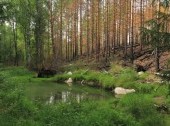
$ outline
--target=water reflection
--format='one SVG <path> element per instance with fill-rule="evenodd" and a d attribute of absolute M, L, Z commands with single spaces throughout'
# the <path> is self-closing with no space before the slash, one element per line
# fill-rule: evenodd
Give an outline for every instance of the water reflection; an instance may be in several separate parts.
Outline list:
<path fill-rule="evenodd" d="M 81 93 L 74 93 L 70 91 L 63 91 L 61 92 L 57 92 L 54 94 L 55 93 L 51 93 L 50 97 L 47 98 L 47 102 L 45 103 L 50 104 L 60 102 L 66 103 L 67 102 L 75 101 L 79 103 L 86 98 L 86 94 L 84 93 L 79 94 Z"/>
<path fill-rule="evenodd" d="M 59 102 L 68 103 L 72 101 L 77 101 L 75 102 L 79 103 L 84 100 L 91 99 L 91 100 L 98 99 L 104 99 L 105 97 L 104 95 L 100 94 L 101 95 L 97 94 L 99 95 L 95 94 L 88 94 L 87 92 L 83 93 L 77 93 L 69 91 L 60 91 L 62 92 L 57 92 L 53 93 L 55 92 L 51 93 L 51 95 L 46 99 L 46 101 L 47 99 L 46 104 L 51 104 Z"/>
<path fill-rule="evenodd" d="M 59 102 L 66 103 L 71 103 L 69 102 L 75 101 L 79 103 L 82 101 L 87 100 L 93 100 L 106 99 L 112 97 L 113 97 L 110 93 L 106 92 L 102 89 L 96 89 L 83 86 L 75 85 L 71 87 L 69 87 L 66 85 L 51 83 L 53 84 L 35 85 L 30 85 L 28 89 L 27 87 L 27 95 L 34 101 L 43 102 L 41 103 L 50 104 L 54 104 Z"/>

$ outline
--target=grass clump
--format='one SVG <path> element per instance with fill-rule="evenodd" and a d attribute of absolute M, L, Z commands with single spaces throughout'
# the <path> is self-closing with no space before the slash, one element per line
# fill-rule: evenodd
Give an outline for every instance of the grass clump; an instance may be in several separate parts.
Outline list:
<path fill-rule="evenodd" d="M 141 126 L 165 126 L 165 124 L 163 116 L 157 112 L 155 107 L 154 106 L 153 100 L 151 96 L 147 95 L 137 94 L 131 94 L 126 96 L 120 100 L 119 104 L 123 110 L 124 112 L 129 113 L 139 122 L 140 122 Z"/>
<path fill-rule="evenodd" d="M 117 85 L 121 86 L 125 86 L 126 88 L 126 83 L 128 86 L 128 83 L 132 83 L 136 81 L 137 79 L 138 81 L 138 77 L 137 74 L 133 69 L 127 68 L 123 70 L 122 70 L 118 76 L 117 79 L 116 84 L 117 82 Z"/>
<path fill-rule="evenodd" d="M 126 68 L 124 69 L 120 69 L 116 70 L 116 73 L 118 74 L 112 74 L 114 73 L 112 69 L 112 73 L 108 72 L 102 72 L 90 70 L 79 70 L 73 71 L 73 74 L 71 75 L 69 75 L 66 73 L 59 75 L 53 78 L 53 80 L 59 82 L 63 82 L 67 80 L 68 78 L 72 78 L 74 82 L 84 82 L 88 85 L 89 82 L 93 82 L 93 85 L 102 87 L 107 89 L 112 89 L 119 86 L 119 87 L 130 88 L 134 88 L 141 92 L 146 93 L 151 93 L 152 89 L 153 91 L 154 86 L 147 84 L 142 84 L 140 85 L 138 81 L 146 77 L 144 77 L 138 76 L 137 72 L 130 68 Z M 119 72 L 117 71 L 120 70 Z"/>
<path fill-rule="evenodd" d="M 169 86 L 165 84 L 163 85 L 156 85 L 155 91 L 151 94 L 155 97 L 164 96 L 167 96 L 169 91 L 168 87 Z"/>
<path fill-rule="evenodd" d="M 120 73 L 115 75 L 109 72 L 100 72 L 89 70 L 78 70 L 73 72 L 73 75 L 69 75 L 66 73 L 57 76 L 53 79 L 56 80 L 58 82 L 63 82 L 69 78 L 71 78 L 75 81 L 81 81 L 83 80 L 87 82 L 93 82 L 98 85 L 105 88 L 114 88 L 116 86 L 131 87 L 133 87 L 132 86 L 137 79 L 138 81 L 138 77 L 135 71 L 129 68 L 127 68 L 118 72 Z"/>
<path fill-rule="evenodd" d="M 89 82 L 94 82 L 92 83 L 96 86 L 107 87 L 114 87 L 115 77 L 110 74 L 98 72 L 90 70 L 77 70 L 79 71 L 74 71 L 72 75 L 69 75 L 66 73 L 59 75 L 58 75 L 51 80 L 53 80 L 59 82 L 63 82 L 67 80 L 68 78 L 72 78 L 73 80 L 73 81 L 77 82 L 78 81 L 86 81 L 84 82 L 88 85 Z"/>
<path fill-rule="evenodd" d="M 66 74 L 63 74 L 55 76 L 55 80 L 54 78 L 53 81 L 60 82 L 64 82 L 65 81 L 70 77 L 72 77 L 70 75 Z"/>
<path fill-rule="evenodd" d="M 138 93 L 146 94 L 150 94 L 154 92 L 156 88 L 156 85 L 152 84 L 140 83 L 136 83 L 134 86 L 134 87 Z"/>
<path fill-rule="evenodd" d="M 103 86 L 105 88 L 114 88 L 115 86 L 116 78 L 115 77 L 110 75 L 107 75 L 103 74 L 105 75 L 101 74 L 99 77 L 99 81 Z M 106 76 L 107 76 L 107 77 L 106 78 Z"/>
<path fill-rule="evenodd" d="M 113 74 L 112 75 L 118 74 L 124 69 L 121 65 L 120 66 L 118 62 L 112 62 L 111 65 L 111 69 L 110 67 L 109 73 Z"/>

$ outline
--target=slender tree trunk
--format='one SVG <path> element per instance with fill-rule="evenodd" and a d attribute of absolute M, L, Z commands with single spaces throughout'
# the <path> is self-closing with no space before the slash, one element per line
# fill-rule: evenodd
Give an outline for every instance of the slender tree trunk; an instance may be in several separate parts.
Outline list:
<path fill-rule="evenodd" d="M 113 22 L 113 48 L 112 46 L 113 50 L 114 55 L 115 54 L 115 50 L 116 42 L 116 1 L 114 1 L 114 6 L 113 4 L 114 12 L 113 19 L 114 17 Z"/>
<path fill-rule="evenodd" d="M 26 65 L 29 69 L 31 65 L 31 46 L 30 48 L 31 44 L 31 40 L 29 39 L 31 39 L 30 34 L 30 27 L 29 29 L 30 25 L 29 23 L 28 26 L 25 27 L 24 37 L 25 41 L 25 53 L 26 61 Z"/>
<path fill-rule="evenodd" d="M 49 0 L 49 4 L 50 16 L 50 23 L 51 29 L 50 27 L 51 31 L 51 35 L 52 47 L 54 59 L 56 59 L 56 50 L 54 38 L 54 21 L 53 8 L 53 0 Z"/>
<path fill-rule="evenodd" d="M 143 15 L 144 11 L 143 9 L 144 9 L 143 5 L 144 7 L 143 3 L 145 2 L 142 0 L 140 0 L 140 27 L 144 27 L 143 23 L 144 25 L 144 13 Z M 141 36 L 140 43 L 140 49 L 142 52 L 142 44 L 143 40 Z"/>
<path fill-rule="evenodd" d="M 59 44 L 60 42 L 59 49 L 59 58 L 60 62 L 61 62 L 63 55 L 63 48 L 62 50 L 63 46 L 63 28 L 62 30 L 63 26 L 63 0 L 60 0 L 60 40 Z"/>
<path fill-rule="evenodd" d="M 159 68 L 159 46 L 158 43 L 156 42 L 156 47 L 155 47 L 155 69 L 158 72 L 161 69 Z M 160 0 L 158 0 L 158 12 L 160 12 Z M 159 13 L 158 13 L 158 15 L 157 15 L 157 23 L 159 23 L 158 19 L 159 20 Z M 160 41 L 158 37 L 158 41 Z M 158 29 L 159 30 L 159 29 Z M 158 31 L 159 32 L 159 31 Z"/>
<path fill-rule="evenodd" d="M 159 65 L 160 67 L 159 62 L 159 48 L 157 46 L 155 49 L 155 67 L 157 72 L 160 70 Z"/>
<path fill-rule="evenodd" d="M 74 7 L 74 61 L 76 59 L 77 53 L 76 55 L 77 51 L 76 53 L 77 49 L 76 50 L 77 46 L 77 37 L 76 39 L 77 35 L 77 26 L 76 22 L 77 24 L 76 14 L 77 16 L 76 11 L 76 3 L 77 5 L 76 1 L 77 0 L 75 0 Z"/>
<path fill-rule="evenodd" d="M 82 15 L 83 17 L 82 12 L 82 0 L 80 0 L 80 54 L 81 56 L 83 52 L 82 48 L 83 44 L 82 46 L 83 40 L 83 34 L 82 36 L 83 30 L 83 26 L 82 19 L 83 19 Z"/>
<path fill-rule="evenodd" d="M 126 5 L 126 20 L 125 33 L 125 37 L 126 37 L 125 41 L 126 39 L 124 47 L 125 49 L 124 48 L 125 52 L 124 54 L 126 59 L 127 56 L 127 49 L 128 35 L 128 31 L 129 33 L 128 26 L 128 19 L 129 21 L 128 16 L 129 18 L 128 14 L 129 16 L 128 11 L 129 7 L 127 6 L 129 5 L 128 0 L 127 0 Z"/>
<path fill-rule="evenodd" d="M 133 48 L 134 42 L 134 37 L 133 39 L 134 35 L 134 30 L 133 32 L 134 28 L 133 30 L 134 24 L 134 0 L 132 0 L 131 7 L 131 63 L 133 63 L 134 59 L 134 52 Z"/>
<path fill-rule="evenodd" d="M 13 41 L 14 39 L 14 44 L 15 54 L 14 65 L 18 66 L 18 51 L 17 38 L 17 24 L 14 20 L 13 23 L 13 39 L 14 37 Z"/>
<path fill-rule="evenodd" d="M 45 28 L 44 23 L 43 14 L 42 9 L 43 11 L 42 7 L 43 3 L 41 0 L 37 0 L 36 3 L 36 9 L 37 13 L 35 17 L 35 35 L 36 51 L 36 56 L 35 58 L 36 62 L 36 66 L 38 70 L 39 70 L 44 67 L 44 44 L 43 40 L 44 26 Z"/>
<path fill-rule="evenodd" d="M 90 47 L 89 42 L 90 41 L 89 36 L 89 0 L 87 0 L 87 4 L 86 2 L 87 6 L 86 4 L 87 17 L 87 29 L 86 27 L 87 33 L 87 46 L 86 44 L 87 48 L 87 56 L 89 60 Z"/>
<path fill-rule="evenodd" d="M 91 4 L 91 8 L 92 14 L 91 13 L 92 22 L 91 27 L 92 31 L 91 35 L 92 49 L 92 55 L 94 52 L 94 37 L 95 39 L 94 33 L 95 35 L 94 31 L 95 21 L 94 23 L 95 14 L 94 16 L 95 6 L 95 2 L 96 1 L 92 0 Z"/>

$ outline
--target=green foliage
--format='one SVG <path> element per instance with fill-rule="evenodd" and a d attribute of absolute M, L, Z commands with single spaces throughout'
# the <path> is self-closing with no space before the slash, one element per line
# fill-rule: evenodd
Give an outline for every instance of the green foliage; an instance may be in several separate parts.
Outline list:
<path fill-rule="evenodd" d="M 5 126 L 18 125 L 23 126 L 27 125 L 34 126 L 50 125 L 54 126 L 57 125 L 68 126 L 66 125 L 75 126 L 80 126 L 78 125 L 87 126 L 91 125 L 106 126 L 116 126 L 120 125 L 125 126 L 166 126 L 164 120 L 163 116 L 157 112 L 154 106 L 153 97 L 150 93 L 154 93 L 151 91 L 156 87 L 152 85 L 142 84 L 135 85 L 138 93 L 136 94 L 130 94 L 123 97 L 119 99 L 114 98 L 109 100 L 91 101 L 85 101 L 78 103 L 73 101 L 69 103 L 62 103 L 47 105 L 33 102 L 26 98 L 24 91 L 26 85 L 28 86 L 30 82 L 30 78 L 33 78 L 32 72 L 28 71 L 22 67 L 18 68 L 14 67 L 10 67 L 8 68 L 0 68 L 0 105 L 0 124 Z M 116 81 L 116 78 L 113 77 L 113 75 L 106 73 L 100 73 L 92 71 L 86 70 L 73 71 L 73 75 L 64 74 L 51 79 L 66 79 L 69 77 L 79 80 L 83 79 L 90 80 L 94 80 L 104 84 L 106 84 L 102 86 L 113 86 L 111 81 Z M 134 76 L 128 80 L 132 81 L 136 80 L 136 76 L 131 70 L 127 69 L 127 70 L 120 72 L 120 76 L 124 77 L 125 73 L 129 73 Z M 39 82 L 45 79 L 31 79 L 31 83 L 41 83 Z M 157 92 L 164 92 L 165 86 L 158 88 Z M 50 79 L 45 81 L 52 81 Z M 110 80 L 111 77 L 114 80 Z"/>
<path fill-rule="evenodd" d="M 170 34 L 166 29 L 167 25 L 166 24 L 169 20 L 169 14 L 163 13 L 159 11 L 156 14 L 155 18 L 154 18 L 150 20 L 145 22 L 146 23 L 145 27 L 142 27 L 141 30 L 141 37 L 143 41 L 143 43 L 147 45 L 151 45 L 153 49 L 157 48 L 161 48 L 160 47 L 164 46 L 164 49 L 169 49 L 170 39 Z M 165 1 L 164 3 L 166 3 Z"/>
<path fill-rule="evenodd" d="M 84 80 L 85 81 L 86 81 L 88 85 L 88 82 L 94 82 L 95 85 L 98 85 L 105 88 L 114 88 L 116 86 L 133 87 L 135 81 L 139 79 L 139 78 L 136 72 L 133 70 L 129 68 L 127 68 L 118 72 L 120 73 L 115 75 L 113 74 L 108 73 L 104 72 L 99 72 L 88 70 L 78 70 L 73 72 L 73 75 L 69 75 L 66 73 L 59 75 L 58 74 L 55 78 L 51 79 L 58 82 L 63 82 L 69 78 L 71 77 L 75 82 Z"/>
<path fill-rule="evenodd" d="M 77 126 L 81 125 L 83 126 L 96 125 L 101 126 L 105 125 L 112 126 L 122 125 L 126 126 L 129 125 L 136 126 L 137 122 L 134 121 L 132 117 L 125 115 L 124 114 L 113 109 L 105 102 L 97 102 L 91 101 L 93 102 L 86 102 L 79 104 L 75 103 L 69 104 L 61 104 L 56 106 L 52 106 L 44 108 L 42 108 L 42 110 L 40 113 L 41 116 L 40 121 L 45 123 L 47 125 L 61 125 L 65 126 L 68 125 L 73 126 Z"/>
<path fill-rule="evenodd" d="M 133 70 L 129 68 L 122 70 L 120 74 L 117 78 L 117 82 L 116 80 L 117 85 L 122 86 L 126 86 L 126 84 L 131 83 L 132 83 L 138 79 L 137 73 Z"/>
<path fill-rule="evenodd" d="M 52 78 L 53 81 L 62 82 L 66 81 L 68 78 L 72 78 L 74 82 L 78 82 L 79 85 L 83 80 L 84 84 L 91 86 L 99 86 L 105 88 L 103 89 L 108 89 L 112 90 L 116 87 L 120 86 L 126 88 L 131 88 L 135 89 L 137 93 L 146 94 L 152 94 L 152 96 L 166 96 L 168 93 L 168 86 L 164 84 L 164 85 L 157 84 L 153 83 L 149 83 L 139 82 L 142 81 L 147 80 L 148 76 L 150 76 L 149 73 L 145 73 L 141 75 L 138 75 L 133 69 L 127 68 L 123 70 L 121 70 L 115 74 L 106 73 L 102 72 L 98 72 L 89 70 L 78 70 L 73 72 L 73 75 L 68 75 L 67 73 L 59 75 L 55 76 L 57 77 Z"/>
<path fill-rule="evenodd" d="M 103 74 L 102 73 L 99 77 L 99 83 L 100 83 L 104 86 L 102 87 L 109 88 L 114 88 L 115 86 L 116 78 L 114 76 Z"/>
<path fill-rule="evenodd" d="M 156 87 L 156 86 L 152 84 L 147 84 L 144 83 L 140 84 L 136 84 L 135 86 L 135 90 L 136 88 L 137 92 L 146 94 L 150 94 L 154 92 L 154 90 Z"/>
<path fill-rule="evenodd" d="M 119 74 L 121 70 L 122 72 L 123 68 L 121 65 L 117 65 L 120 63 L 115 62 L 117 63 L 111 63 L 111 67 L 109 71 L 109 73 L 114 74 Z"/>
<path fill-rule="evenodd" d="M 165 119 L 158 113 L 154 107 L 152 97 L 151 97 L 147 95 L 135 94 L 130 94 L 132 95 L 128 95 L 121 99 L 119 105 L 123 108 L 125 112 L 129 113 L 140 122 L 142 126 L 156 126 L 154 125 L 160 126 L 164 126 L 165 124 L 163 120 Z"/>
<path fill-rule="evenodd" d="M 54 81 L 59 82 L 63 82 L 69 78 L 71 76 L 67 74 L 63 74 L 61 75 L 57 75 L 54 80 Z"/>
<path fill-rule="evenodd" d="M 154 97 L 159 96 L 167 96 L 169 91 L 168 86 L 169 85 L 157 85 L 155 89 L 157 89 L 153 92 L 153 96 L 156 96 Z"/>
<path fill-rule="evenodd" d="M 144 73 L 138 76 L 139 78 L 139 80 L 143 80 L 148 79 L 146 78 L 150 75 L 149 74 L 148 72 L 142 72 Z"/>
<path fill-rule="evenodd" d="M 88 85 L 88 82 L 94 82 L 94 85 L 98 86 L 100 85 L 102 87 L 114 87 L 115 77 L 111 75 L 106 73 L 102 73 L 88 70 L 77 70 L 79 71 L 75 71 L 74 70 L 73 75 L 69 75 L 66 73 L 65 73 L 61 75 L 58 75 L 55 77 L 51 79 L 58 82 L 63 82 L 67 80 L 67 79 L 71 77 L 75 82 L 79 81 L 83 81 L 83 80 L 87 82 Z"/>

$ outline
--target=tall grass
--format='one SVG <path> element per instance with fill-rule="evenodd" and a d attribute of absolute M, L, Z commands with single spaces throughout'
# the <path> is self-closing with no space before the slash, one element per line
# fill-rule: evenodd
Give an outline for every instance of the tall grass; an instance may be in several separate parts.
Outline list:
<path fill-rule="evenodd" d="M 119 107 L 123 108 L 123 111 L 127 113 L 129 113 L 138 121 L 139 121 L 142 126 L 165 126 L 165 124 L 163 116 L 159 113 L 157 112 L 155 107 L 154 106 L 153 100 L 151 96 L 150 95 L 136 94 L 131 94 L 122 98 L 119 103 Z"/>
<path fill-rule="evenodd" d="M 66 73 L 57 76 L 53 78 L 53 80 L 59 82 L 63 82 L 69 78 L 71 77 L 75 82 L 84 80 L 88 82 L 95 82 L 94 84 L 100 85 L 101 87 L 108 88 L 114 88 L 115 86 L 132 87 L 133 83 L 137 80 L 138 80 L 138 77 L 134 70 L 127 68 L 118 72 L 120 73 L 115 75 L 114 74 L 103 72 L 98 72 L 90 70 L 83 70 L 73 71 L 73 75 L 69 75 Z"/>

